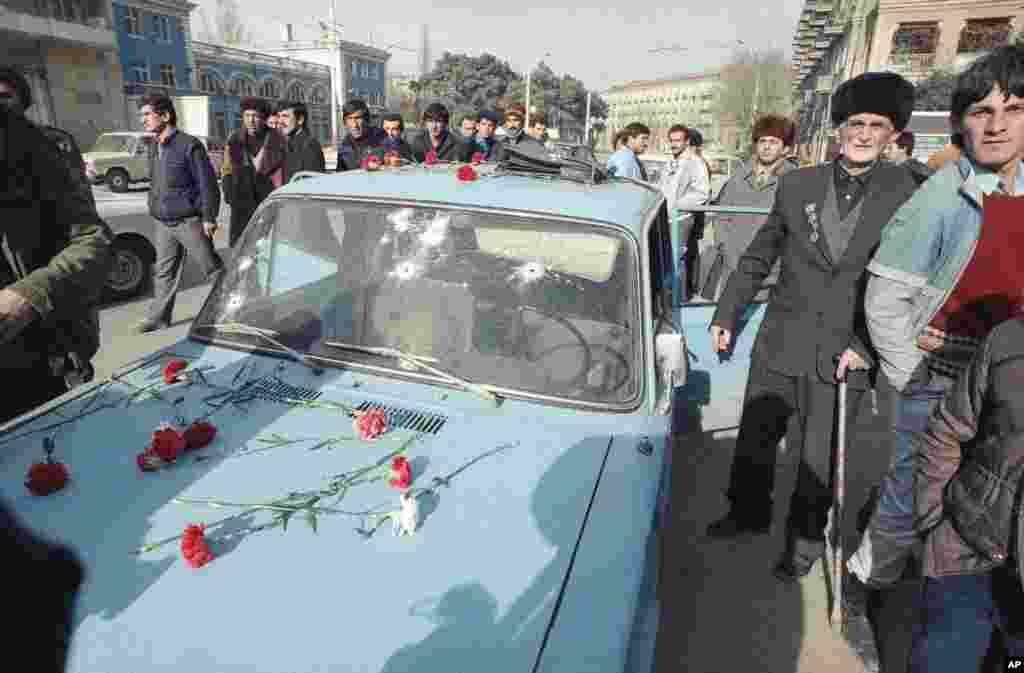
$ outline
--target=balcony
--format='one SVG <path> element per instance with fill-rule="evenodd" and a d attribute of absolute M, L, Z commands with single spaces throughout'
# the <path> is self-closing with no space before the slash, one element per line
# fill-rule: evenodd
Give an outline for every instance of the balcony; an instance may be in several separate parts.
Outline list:
<path fill-rule="evenodd" d="M 68 43 L 83 44 L 104 49 L 116 49 L 116 36 L 111 27 L 108 15 L 109 4 L 98 0 L 1 0 L 0 5 L 0 26 L 4 30 L 19 33 L 36 38 L 48 38 Z"/>

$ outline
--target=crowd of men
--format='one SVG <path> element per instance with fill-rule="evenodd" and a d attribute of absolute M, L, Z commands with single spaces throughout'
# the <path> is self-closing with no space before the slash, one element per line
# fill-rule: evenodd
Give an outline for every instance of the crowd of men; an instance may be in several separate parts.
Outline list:
<path fill-rule="evenodd" d="M 686 292 L 718 300 L 709 329 L 713 350 L 727 354 L 749 304 L 767 297 L 767 310 L 755 342 L 727 493 L 730 509 L 706 528 L 712 541 L 765 534 L 771 528 L 778 443 L 784 438 L 800 459 L 795 491 L 791 497 L 784 553 L 773 568 L 779 582 L 799 582 L 824 553 L 828 509 L 832 505 L 837 416 L 855 413 L 868 390 L 882 391 L 891 425 L 890 463 L 874 498 L 865 503 L 860 546 L 846 562 L 843 595 L 845 634 L 870 669 L 878 670 L 872 621 L 899 581 L 918 577 L 910 666 L 911 673 L 977 672 L 996 629 L 1011 656 L 1024 656 L 1024 600 L 1018 548 L 1024 524 L 1017 490 L 1024 472 L 1024 290 L 1024 173 L 1024 49 L 1005 46 L 978 60 L 959 76 L 950 104 L 954 142 L 926 165 L 913 158 L 914 137 L 905 131 L 913 109 L 914 86 L 895 73 L 866 73 L 841 84 L 833 94 L 831 117 L 842 145 L 836 161 L 800 168 L 792 157 L 797 128 L 785 117 L 763 114 L 752 127 L 753 155 L 737 169 L 712 203 L 770 208 L 769 215 L 718 217 L 715 238 Z M 32 92 L 18 72 L 0 67 L 0 248 L 0 367 L 17 377 L 20 394 L 3 405 L 0 421 L 19 415 L 88 380 L 99 340 L 96 310 L 110 264 L 111 231 L 97 214 L 78 149 L 69 135 L 28 121 Z M 219 185 L 202 142 L 177 128 L 176 110 L 166 96 L 147 96 L 139 104 L 142 126 L 158 138 L 150 158 L 149 212 L 157 222 L 154 300 L 138 330 L 148 332 L 169 325 L 186 253 L 195 257 L 211 281 L 224 267 L 213 245 L 222 196 L 232 207 L 230 239 L 234 245 L 261 201 L 300 171 L 325 171 L 323 148 L 307 128 L 307 107 L 291 101 L 272 110 L 265 101 L 246 97 L 240 104 L 243 125 L 228 141 Z M 422 112 L 422 130 L 408 139 L 400 115 L 384 115 L 377 128 L 364 101 L 352 100 L 342 110 L 347 135 L 337 145 L 337 171 L 354 170 L 373 162 L 500 161 L 510 146 L 542 147 L 546 131 L 543 117 L 526 129 L 522 106 L 467 116 L 453 132 L 445 105 L 431 104 Z M 710 173 L 699 131 L 678 124 L 667 132 L 672 156 L 658 181 L 683 242 L 687 266 L 693 265 L 701 225 L 684 211 L 711 202 Z M 48 560 L 63 591 L 40 609 L 60 609 L 58 658 L 69 637 L 68 597 L 81 582 L 81 567 L 67 554 L 18 531 L 11 519 L 8 538 L 24 562 Z M 607 171 L 620 178 L 648 180 L 643 161 L 651 130 L 637 122 L 617 133 Z M 25 629 L 45 641 L 54 632 L 25 620 Z M 863 455 L 851 453 L 847 471 L 864 472 Z M 850 386 L 846 409 L 837 409 L 839 384 Z"/>

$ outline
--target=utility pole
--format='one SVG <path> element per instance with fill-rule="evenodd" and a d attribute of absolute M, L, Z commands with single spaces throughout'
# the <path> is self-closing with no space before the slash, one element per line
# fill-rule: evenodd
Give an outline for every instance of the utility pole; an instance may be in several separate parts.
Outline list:
<path fill-rule="evenodd" d="M 591 100 L 592 94 L 590 90 L 588 90 L 586 100 L 586 112 L 584 144 L 586 144 L 589 148 L 590 144 L 591 118 Z"/>
<path fill-rule="evenodd" d="M 337 37 L 337 26 L 335 22 L 335 0 L 330 0 L 329 10 L 330 24 L 329 30 L 331 34 L 330 43 L 330 65 L 332 82 L 331 103 L 331 118 L 332 144 L 337 145 L 338 139 L 338 95 L 343 95 L 341 81 L 340 47 Z"/>

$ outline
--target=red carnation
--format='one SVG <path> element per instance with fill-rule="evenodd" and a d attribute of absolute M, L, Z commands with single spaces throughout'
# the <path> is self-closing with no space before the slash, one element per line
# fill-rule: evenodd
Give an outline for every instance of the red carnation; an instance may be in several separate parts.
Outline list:
<path fill-rule="evenodd" d="M 188 367 L 188 363 L 184 360 L 175 358 L 169 361 L 163 369 L 163 378 L 166 384 L 170 384 L 178 381 L 178 373 Z"/>
<path fill-rule="evenodd" d="M 397 456 L 392 460 L 391 471 L 393 478 L 388 481 L 389 485 L 400 489 L 407 489 L 411 483 L 411 471 L 410 464 L 404 456 Z"/>
<path fill-rule="evenodd" d="M 483 162 L 484 158 L 483 152 L 474 152 L 471 158 L 471 164 L 478 165 Z"/>
<path fill-rule="evenodd" d="M 457 171 L 457 178 L 461 181 L 472 181 L 476 179 L 478 175 L 471 165 L 464 165 Z"/>
<path fill-rule="evenodd" d="M 205 526 L 202 524 L 197 525 L 191 524 L 186 527 L 181 539 L 181 548 L 182 556 L 191 567 L 196 568 L 200 568 L 214 558 L 208 546 L 204 537 L 204 532 Z"/>
<path fill-rule="evenodd" d="M 204 420 L 196 420 L 185 430 L 184 434 L 185 448 L 191 450 L 202 448 L 211 443 L 215 436 L 217 431 L 216 427 L 210 423 Z"/>
<path fill-rule="evenodd" d="M 31 466 L 26 477 L 25 485 L 32 494 L 39 496 L 44 496 L 64 488 L 68 480 L 68 471 L 62 462 L 48 462 L 36 463 Z"/>
<path fill-rule="evenodd" d="M 362 440 L 371 440 L 383 433 L 386 429 L 386 417 L 382 409 L 372 409 L 362 413 L 354 419 L 353 425 Z"/>
<path fill-rule="evenodd" d="M 163 426 L 153 432 L 150 450 L 166 462 L 174 462 L 179 453 L 185 450 L 186 446 L 185 436 L 180 432 L 174 428 L 169 426 Z"/>
<path fill-rule="evenodd" d="M 425 155 L 424 161 L 426 165 L 432 165 L 438 162 L 438 157 L 436 151 L 432 150 Z"/>
<path fill-rule="evenodd" d="M 368 170 L 375 170 L 380 167 L 381 158 L 374 154 L 369 154 L 360 164 L 361 168 Z"/>

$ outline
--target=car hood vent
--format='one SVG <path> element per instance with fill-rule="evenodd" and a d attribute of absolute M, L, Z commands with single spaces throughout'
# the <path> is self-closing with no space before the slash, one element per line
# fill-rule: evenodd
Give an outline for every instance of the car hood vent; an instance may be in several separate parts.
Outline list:
<path fill-rule="evenodd" d="M 437 434 L 448 420 L 446 416 L 407 409 L 400 407 L 385 405 L 368 400 L 361 403 L 355 408 L 360 411 L 365 411 L 373 409 L 378 409 L 383 411 L 387 420 L 388 427 L 400 428 L 428 434 Z"/>

